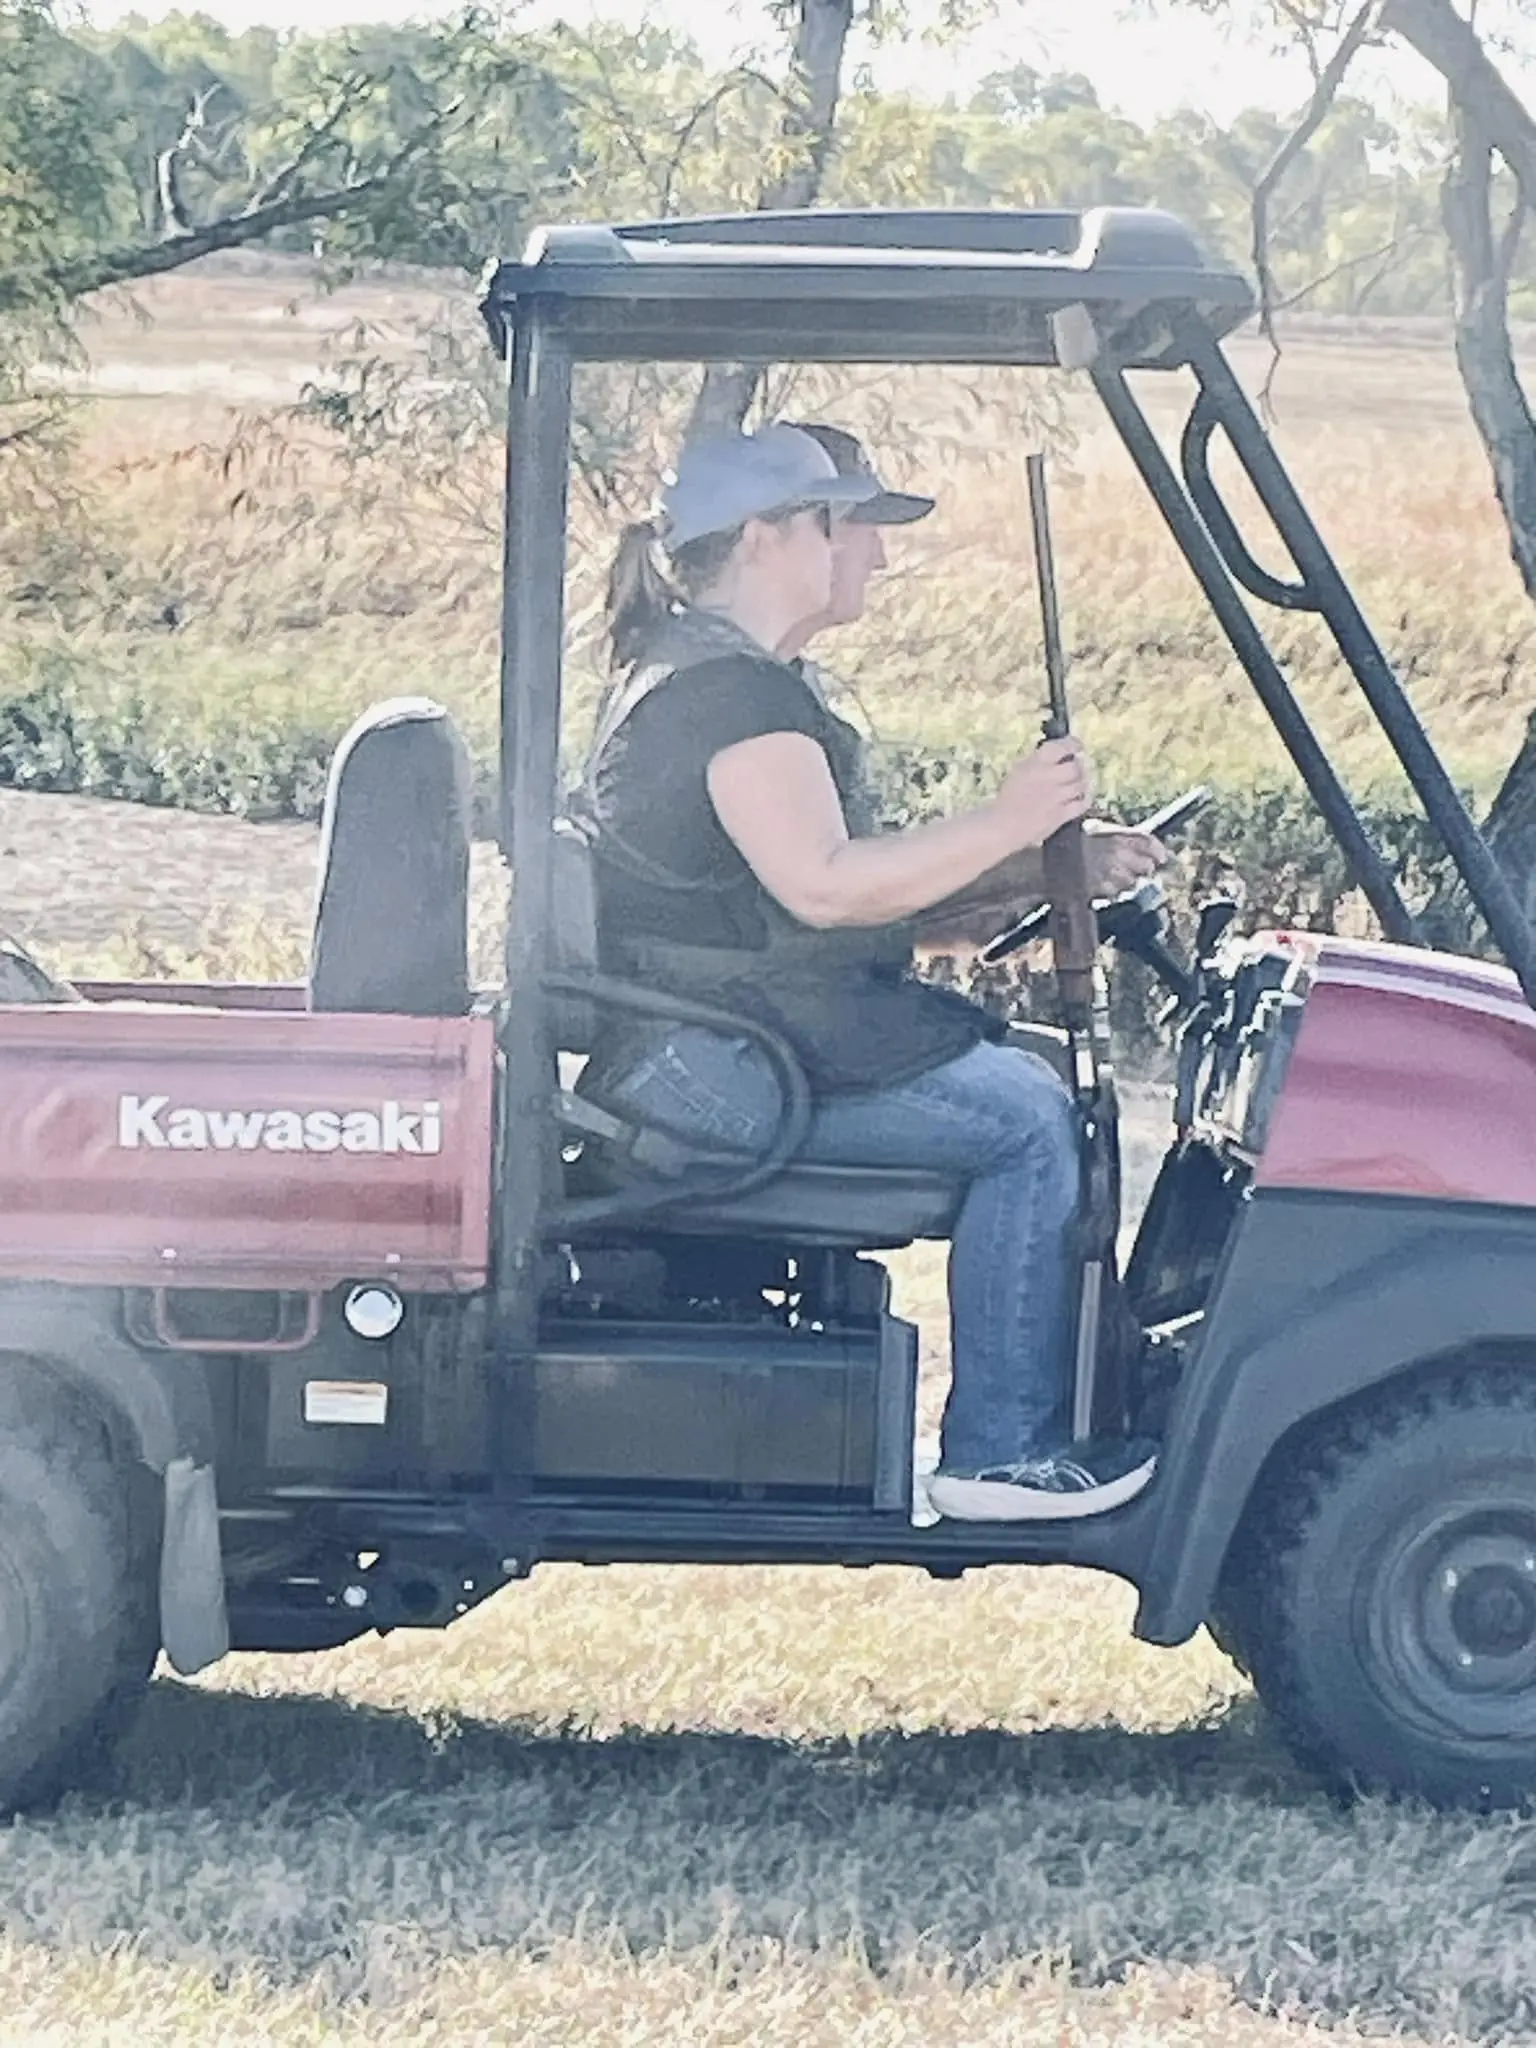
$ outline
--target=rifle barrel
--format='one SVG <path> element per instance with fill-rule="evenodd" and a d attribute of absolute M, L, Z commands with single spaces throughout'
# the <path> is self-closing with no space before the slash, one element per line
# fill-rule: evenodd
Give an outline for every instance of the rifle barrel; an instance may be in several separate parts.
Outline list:
<path fill-rule="evenodd" d="M 1065 737 L 1071 731 L 1056 575 L 1044 455 L 1033 451 L 1026 459 L 1032 535 L 1040 599 L 1050 706 L 1049 737 Z"/>

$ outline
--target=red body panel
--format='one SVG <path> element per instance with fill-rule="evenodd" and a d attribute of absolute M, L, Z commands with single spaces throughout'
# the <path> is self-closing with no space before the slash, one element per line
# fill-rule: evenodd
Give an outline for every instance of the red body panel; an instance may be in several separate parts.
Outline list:
<path fill-rule="evenodd" d="M 1536 1014 L 1526 1005 L 1513 975 L 1490 965 L 1416 950 L 1290 935 L 1287 945 L 1312 955 L 1311 985 L 1256 1177 L 1257 1185 L 1536 1206 Z"/>
<path fill-rule="evenodd" d="M 350 1279 L 385 1277 L 413 1290 L 464 1290 L 483 1285 L 487 1275 L 495 1050 L 491 1020 L 197 1011 L 168 1005 L 138 1006 L 0 1007 L 0 1276 L 55 1279 L 88 1284 L 323 1289 Z"/>

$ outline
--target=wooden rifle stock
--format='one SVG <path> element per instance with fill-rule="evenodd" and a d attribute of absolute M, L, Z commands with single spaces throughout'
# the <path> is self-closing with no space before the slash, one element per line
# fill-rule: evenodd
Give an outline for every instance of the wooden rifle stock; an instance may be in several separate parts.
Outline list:
<path fill-rule="evenodd" d="M 1085 1032 L 1091 1027 L 1098 938 L 1097 923 L 1087 879 L 1085 837 L 1081 820 L 1062 827 L 1045 842 L 1042 851 L 1044 887 L 1051 907 L 1050 926 L 1057 988 L 1064 1021 L 1071 1030 Z"/>

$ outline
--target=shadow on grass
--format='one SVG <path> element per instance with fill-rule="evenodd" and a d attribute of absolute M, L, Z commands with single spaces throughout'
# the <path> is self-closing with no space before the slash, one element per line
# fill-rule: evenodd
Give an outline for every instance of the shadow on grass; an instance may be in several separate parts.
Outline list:
<path fill-rule="evenodd" d="M 797 1742 L 723 1731 L 630 1732 L 608 1739 L 471 1720 L 437 1723 L 321 1697 L 260 1698 L 159 1683 L 123 1752 L 115 1791 L 16 1826 L 0 1847 L 0 1932 L 78 1952 L 130 1939 L 148 1955 L 310 1987 L 326 2002 L 379 1996 L 371 1954 L 404 1941 L 429 1969 L 457 1954 L 542 1947 L 567 1935 L 613 1930 L 636 1952 L 703 1949 L 721 1938 L 845 1954 L 851 1942 L 879 1969 L 914 1958 L 970 1973 L 1052 1955 L 1099 1982 L 1144 1962 L 1219 1973 L 1246 1996 L 1428 2035 L 1505 2036 L 1536 2019 L 1536 1938 L 1518 1873 L 1519 1827 L 1368 1802 L 1347 1810 L 1327 1797 L 1278 1750 L 1253 1704 L 1241 1702 L 1207 1725 L 1150 1735 L 1120 1729 L 881 1733 L 855 1741 Z"/>
<path fill-rule="evenodd" d="M 1288 1804 L 1318 1804 L 1323 1796 L 1274 1743 L 1254 1702 L 1245 1699 L 1208 1724 L 1164 1733 L 1133 1733 L 1117 1727 L 1033 1731 L 882 1731 L 859 1738 L 807 1742 L 723 1730 L 631 1731 L 596 1739 L 575 1726 L 562 1730 L 449 1716 L 429 1720 L 324 1696 L 255 1697 L 166 1683 L 156 1684 L 120 1759 L 113 1790 L 137 1804 L 241 1805 L 261 1796 L 369 1808 L 381 1798 L 543 1781 L 586 1790 L 664 1794 L 670 1786 L 706 1776 L 721 1800 L 720 1819 L 730 1823 L 733 1786 L 748 1800 L 765 1785 L 817 1787 L 844 1781 L 859 1803 L 882 1793 L 961 1819 L 969 1809 L 994 1805 L 1000 1793 L 1126 1790 L 1192 1801 L 1238 1795 Z"/>

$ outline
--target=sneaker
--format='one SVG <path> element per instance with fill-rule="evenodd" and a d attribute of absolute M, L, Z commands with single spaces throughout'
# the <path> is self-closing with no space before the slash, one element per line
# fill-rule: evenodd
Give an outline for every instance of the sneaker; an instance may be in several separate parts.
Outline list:
<path fill-rule="evenodd" d="M 940 1472 L 927 1485 L 931 1506 L 945 1518 L 975 1521 L 1019 1521 L 1058 1520 L 1090 1516 L 1118 1507 L 1136 1496 L 1152 1478 L 1156 1463 L 1155 1446 L 1140 1439 L 1120 1439 L 1068 1446 L 1011 1464 L 988 1468 L 972 1473 Z"/>

